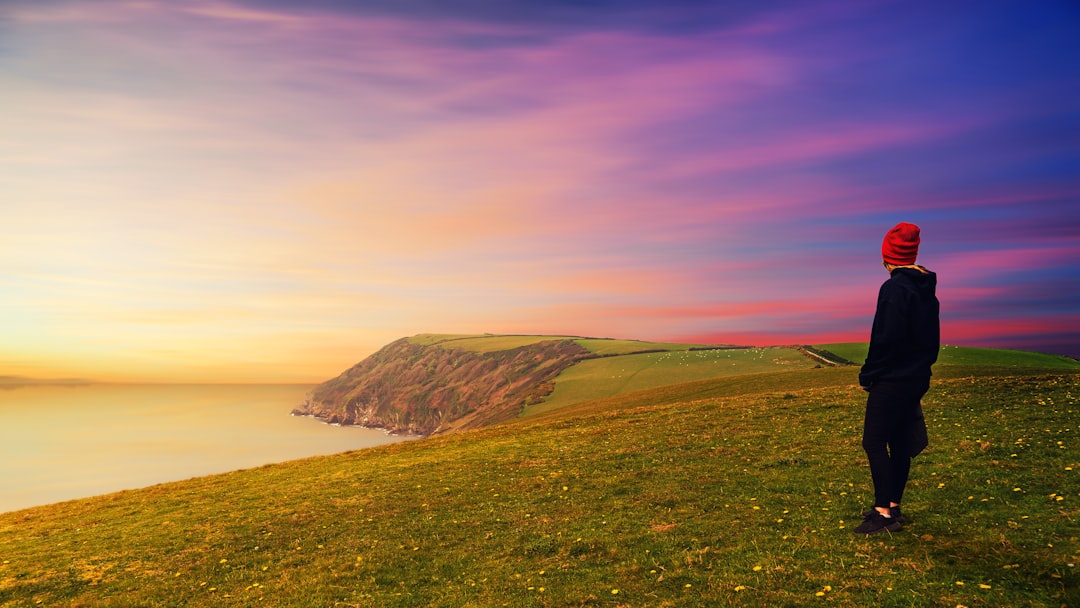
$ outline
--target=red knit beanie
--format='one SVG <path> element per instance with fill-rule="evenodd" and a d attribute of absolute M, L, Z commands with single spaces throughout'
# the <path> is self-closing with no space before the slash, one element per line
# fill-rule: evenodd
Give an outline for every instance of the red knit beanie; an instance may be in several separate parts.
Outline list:
<path fill-rule="evenodd" d="M 882 247 L 882 256 L 884 261 L 897 266 L 911 265 L 915 263 L 920 242 L 920 229 L 917 225 L 901 222 L 891 229 L 885 236 Z"/>

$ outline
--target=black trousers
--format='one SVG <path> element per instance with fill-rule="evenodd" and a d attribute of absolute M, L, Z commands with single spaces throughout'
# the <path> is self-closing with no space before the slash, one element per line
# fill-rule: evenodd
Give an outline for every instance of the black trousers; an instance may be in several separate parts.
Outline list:
<path fill-rule="evenodd" d="M 900 503 L 908 480 L 911 465 L 910 432 L 920 400 L 929 388 L 929 382 L 900 382 L 884 381 L 875 383 L 870 389 L 866 408 L 862 444 L 868 458 L 874 490 L 876 507 L 889 507 L 891 502 Z"/>

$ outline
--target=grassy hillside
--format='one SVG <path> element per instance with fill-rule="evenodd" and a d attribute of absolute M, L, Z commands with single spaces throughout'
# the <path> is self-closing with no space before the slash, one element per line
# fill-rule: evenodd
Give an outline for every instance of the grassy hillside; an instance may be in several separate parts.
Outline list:
<path fill-rule="evenodd" d="M 772 386 L 838 386 L 857 383 L 857 373 L 815 373 L 787 376 L 783 373 L 829 367 L 829 361 L 837 360 L 860 364 L 866 357 L 868 343 L 842 343 L 818 345 L 811 347 L 771 347 L 761 348 L 685 343 L 665 343 L 566 336 L 471 334 L 421 334 L 408 339 L 414 344 L 488 354 L 537 345 L 544 342 L 570 340 L 596 356 L 578 361 L 554 378 L 554 389 L 538 403 L 532 402 L 523 408 L 521 416 L 532 417 L 593 400 L 695 382 L 705 383 L 699 388 L 712 395 L 710 387 L 721 387 L 723 395 L 738 391 L 761 392 L 750 385 L 758 384 L 766 391 Z M 1080 370 L 1080 361 L 1060 356 L 1022 351 L 943 346 L 934 372 L 942 377 L 970 374 L 975 367 L 984 375 L 1048 369 Z M 755 376 L 729 382 L 733 378 Z M 824 360 L 813 353 L 825 354 Z M 662 389 L 657 395 L 667 395 Z"/>
<path fill-rule="evenodd" d="M 1080 553 L 1080 374 L 1057 370 L 1003 376 L 996 366 L 938 381 L 924 401 L 932 445 L 915 462 L 905 508 L 912 521 L 901 533 L 864 539 L 849 532 L 871 500 L 869 475 L 859 443 L 864 393 L 849 383 L 853 368 L 775 371 L 644 389 L 494 427 L 334 456 L 300 461 L 0 515 L 0 606 L 631 606 L 1055 606 L 1078 605 Z"/>
<path fill-rule="evenodd" d="M 581 361 L 556 377 L 554 391 L 542 403 L 526 408 L 522 415 L 531 416 L 596 399 L 693 382 L 702 382 L 698 388 L 708 391 L 709 386 L 722 387 L 724 394 L 734 394 L 730 390 L 754 392 L 782 387 L 796 389 L 802 386 L 838 386 L 857 383 L 857 366 L 836 373 L 821 368 L 823 363 L 802 349 L 781 347 L 751 348 L 726 347 L 703 350 L 701 345 L 634 342 L 622 352 L 635 353 Z M 985 375 L 1047 369 L 1080 370 L 1080 362 L 1066 357 L 1021 351 L 944 346 L 934 372 L 943 377 L 976 373 Z M 868 345 L 864 343 L 818 345 L 814 348 L 858 364 L 865 360 Z M 604 341 L 577 340 L 579 344 L 599 353 L 596 343 L 603 347 Z M 613 354 L 621 354 L 617 349 L 608 349 Z M 797 375 L 787 375 L 794 371 L 802 372 Z"/>
<path fill-rule="evenodd" d="M 524 407 L 523 415 L 531 416 L 587 401 L 635 391 L 696 381 L 783 370 L 788 371 L 821 367 L 821 361 L 795 348 L 758 348 L 686 343 L 666 343 L 566 336 L 524 335 L 509 335 L 421 334 L 408 339 L 413 344 L 487 354 L 533 346 L 543 342 L 569 340 L 582 347 L 594 356 L 580 361 L 560 373 L 554 380 L 554 391 L 541 402 Z"/>
<path fill-rule="evenodd" d="M 768 372 L 810 369 L 820 365 L 795 349 L 781 348 L 750 349 L 678 350 L 607 357 L 582 361 L 564 371 L 556 377 L 554 391 L 542 403 L 526 409 L 526 415 L 557 409 L 576 403 L 640 390 L 689 382 Z"/>
<path fill-rule="evenodd" d="M 576 337 L 568 336 L 520 335 L 496 335 L 492 334 L 476 335 L 452 334 L 422 334 L 409 338 L 410 343 L 427 346 L 437 345 L 449 349 L 456 349 L 479 353 L 489 353 L 513 349 L 553 340 L 576 340 Z"/>
<path fill-rule="evenodd" d="M 556 340 L 571 340 L 598 356 L 607 356 L 662 351 L 678 351 L 694 349 L 708 349 L 723 348 L 722 346 L 684 343 L 663 343 L 634 340 L 625 340 L 602 338 L 588 338 L 573 336 L 535 335 L 457 334 L 419 334 L 408 339 L 412 343 L 425 346 L 438 345 L 445 348 L 458 349 L 481 353 L 489 353 L 532 345 L 541 342 Z"/>
<path fill-rule="evenodd" d="M 504 335 L 422 334 L 392 342 L 336 377 L 316 386 L 294 413 L 314 416 L 331 423 L 358 424 L 421 435 L 445 433 L 505 422 L 531 410 L 544 412 L 587 400 L 658 386 L 776 369 L 818 367 L 824 362 L 801 348 L 763 349 L 540 335 Z"/>
<path fill-rule="evenodd" d="M 1025 367 L 1045 369 L 1080 369 L 1080 361 L 1065 356 L 1014 350 L 963 347 L 943 345 L 939 353 L 938 366 L 965 365 L 1010 367 L 1019 368 Z M 851 361 L 861 364 L 865 359 L 868 348 L 868 343 L 842 343 L 820 345 L 819 347 L 834 353 Z"/>

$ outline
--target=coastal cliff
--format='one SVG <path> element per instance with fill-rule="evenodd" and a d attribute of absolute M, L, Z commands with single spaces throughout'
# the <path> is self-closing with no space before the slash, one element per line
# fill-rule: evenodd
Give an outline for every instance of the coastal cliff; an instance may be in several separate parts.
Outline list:
<path fill-rule="evenodd" d="M 581 360 L 596 355 L 569 339 L 554 339 L 494 352 L 475 352 L 441 344 L 418 344 L 405 337 L 391 343 L 335 378 L 318 385 L 292 414 L 313 416 L 331 424 L 356 425 L 424 436 L 456 430 L 480 427 L 515 418 L 526 405 L 538 402 L 553 390 L 552 380 L 563 370 Z"/>

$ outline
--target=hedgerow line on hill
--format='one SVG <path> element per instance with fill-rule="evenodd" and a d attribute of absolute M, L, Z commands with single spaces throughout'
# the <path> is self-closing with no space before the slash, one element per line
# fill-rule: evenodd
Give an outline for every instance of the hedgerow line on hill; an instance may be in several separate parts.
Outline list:
<path fill-rule="evenodd" d="M 818 348 L 808 345 L 797 345 L 793 347 L 798 350 L 810 358 L 830 366 L 848 366 L 859 365 L 856 363 L 848 360 L 822 348 Z"/>

